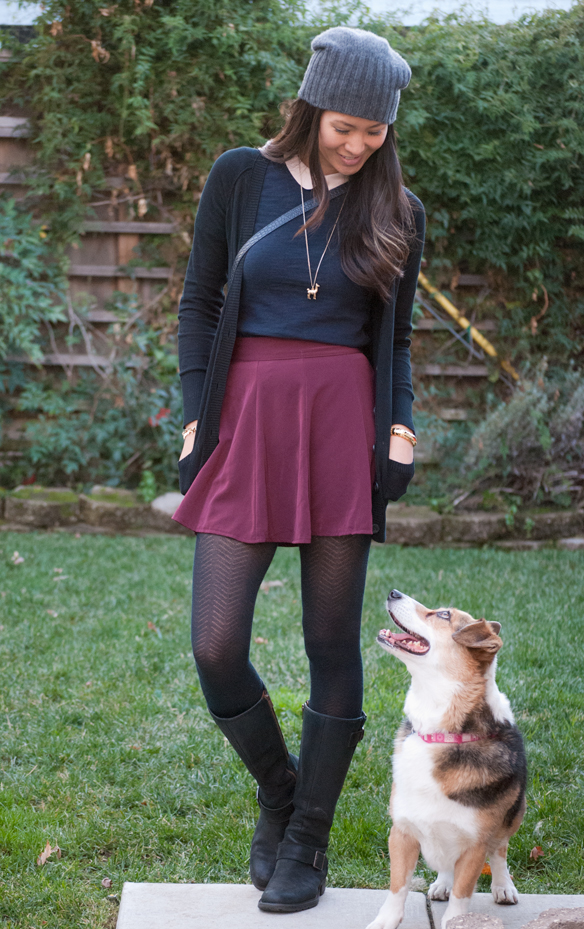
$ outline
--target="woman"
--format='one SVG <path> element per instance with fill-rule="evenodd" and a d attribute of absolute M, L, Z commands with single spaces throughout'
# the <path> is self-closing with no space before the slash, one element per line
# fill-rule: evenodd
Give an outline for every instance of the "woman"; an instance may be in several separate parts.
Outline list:
<path fill-rule="evenodd" d="M 209 175 L 197 213 L 194 241 L 179 312 L 179 349 L 186 429 L 179 469 L 184 499 L 174 518 L 197 532 L 193 586 L 192 641 L 198 673 L 211 714 L 257 782 L 260 813 L 251 848 L 250 869 L 263 911 L 290 912 L 315 906 L 324 890 L 327 870 L 326 850 L 336 804 L 355 748 L 363 735 L 360 621 L 370 539 L 384 540 L 385 504 L 402 496 L 414 472 L 410 345 L 411 313 L 422 249 L 424 218 L 421 202 L 403 188 L 393 129 L 400 93 L 412 74 L 406 62 L 381 38 L 361 30 L 340 27 L 327 30 L 312 41 L 313 55 L 282 132 L 260 151 L 242 148 L 221 155 Z M 300 546 L 303 628 L 311 675 L 309 700 L 305 707 L 299 760 L 289 754 L 264 685 L 248 658 L 255 598 L 278 544 Z"/>

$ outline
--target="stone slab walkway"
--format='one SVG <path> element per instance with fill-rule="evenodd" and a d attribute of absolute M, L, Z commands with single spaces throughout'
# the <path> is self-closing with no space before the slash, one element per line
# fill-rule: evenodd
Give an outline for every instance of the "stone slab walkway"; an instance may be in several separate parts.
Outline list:
<path fill-rule="evenodd" d="M 386 890 L 328 888 L 317 908 L 294 914 L 263 914 L 256 906 L 260 893 L 250 885 L 218 884 L 184 884 L 128 883 L 124 884 L 116 929 L 223 929 L 232 925 L 240 929 L 364 929 L 376 915 L 387 894 Z M 490 894 L 480 893 L 473 897 L 472 912 L 499 917 L 506 929 L 520 929 L 546 909 L 565 907 L 584 907 L 584 895 L 521 895 L 518 906 L 500 906 L 494 903 Z M 427 913 L 425 896 L 421 893 L 410 893 L 406 904 L 406 915 L 399 929 L 439 929 L 446 903 L 432 902 L 433 927 Z"/>
<path fill-rule="evenodd" d="M 531 894 L 519 895 L 519 904 L 512 906 L 504 906 L 495 904 L 490 893 L 478 893 L 474 895 L 471 908 L 472 912 L 499 918 L 503 923 L 505 929 L 520 929 L 528 923 L 538 917 L 541 912 L 554 908 L 569 907 L 584 907 L 584 895 L 561 895 Z M 442 916 L 448 903 L 432 901 L 431 906 L 435 929 L 439 929 Z"/>
<path fill-rule="evenodd" d="M 116 929 L 226 929 L 231 926 L 240 929 L 364 929 L 375 917 L 387 894 L 386 890 L 375 890 L 328 888 L 316 908 L 293 914 L 271 914 L 261 912 L 257 907 L 260 893 L 250 885 L 216 884 L 177 884 L 125 883 L 123 890 Z M 408 898 L 405 917 L 399 929 L 430 929 L 423 893 L 411 893 Z"/>

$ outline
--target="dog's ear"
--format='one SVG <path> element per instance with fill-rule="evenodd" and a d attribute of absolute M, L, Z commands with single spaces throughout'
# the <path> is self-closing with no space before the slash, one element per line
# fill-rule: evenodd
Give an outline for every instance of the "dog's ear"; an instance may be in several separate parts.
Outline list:
<path fill-rule="evenodd" d="M 475 654 L 484 660 L 491 660 L 496 654 L 503 644 L 498 634 L 501 627 L 498 622 L 487 622 L 484 618 L 468 624 L 453 634 L 452 638 L 459 644 L 471 649 L 476 650 Z"/>

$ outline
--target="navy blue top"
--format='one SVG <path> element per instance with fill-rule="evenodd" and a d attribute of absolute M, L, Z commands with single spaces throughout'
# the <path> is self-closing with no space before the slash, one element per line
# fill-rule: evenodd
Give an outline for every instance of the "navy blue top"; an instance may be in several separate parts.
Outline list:
<path fill-rule="evenodd" d="M 373 291 L 356 284 L 348 278 L 341 266 L 338 229 L 334 233 L 318 273 L 317 282 L 320 286 L 316 300 L 307 298 L 307 289 L 310 285 L 304 234 L 294 237 L 304 221 L 299 217 L 282 226 L 261 240 L 249 250 L 243 264 L 243 280 L 237 334 L 241 336 L 265 336 L 309 340 L 361 348 L 368 345 L 370 310 Z M 266 172 L 256 219 L 254 234 L 282 214 L 301 203 L 300 186 L 285 164 L 270 162 Z M 318 229 L 308 229 L 311 269 L 314 274 L 344 199 L 343 195 L 331 201 L 324 219 Z M 313 197 L 312 191 L 304 190 L 305 202 Z"/>

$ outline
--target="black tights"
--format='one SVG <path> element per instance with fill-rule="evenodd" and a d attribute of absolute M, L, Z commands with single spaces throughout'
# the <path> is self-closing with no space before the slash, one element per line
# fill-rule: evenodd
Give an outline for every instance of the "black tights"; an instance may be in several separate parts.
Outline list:
<path fill-rule="evenodd" d="M 232 717 L 250 708 L 261 698 L 263 683 L 249 660 L 253 613 L 259 588 L 278 547 L 272 543 L 245 543 L 226 537 L 202 533 L 197 535 L 193 581 L 192 645 L 202 689 L 210 710 L 217 716 Z M 310 665 L 310 708 L 319 713 L 344 718 L 355 718 L 361 714 L 363 679 L 360 645 L 360 622 L 370 540 L 365 534 L 339 537 L 313 537 L 310 544 L 300 545 L 304 644 Z"/>

